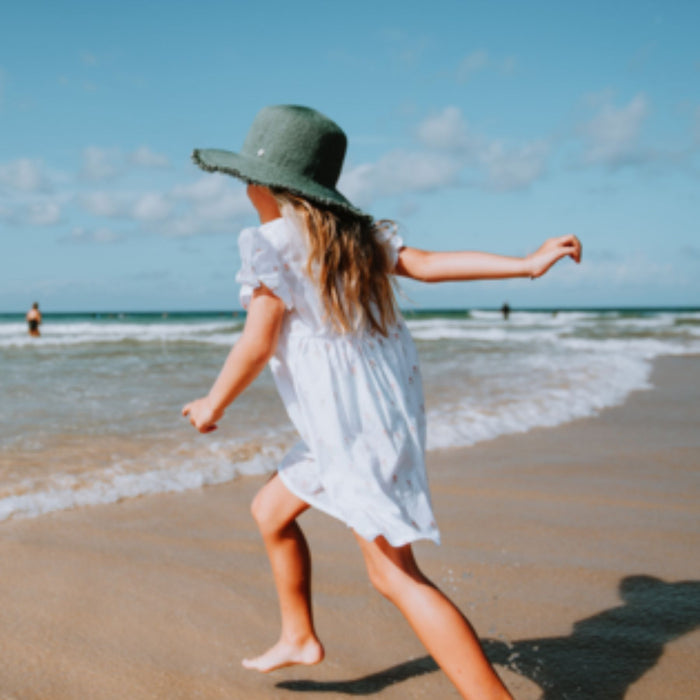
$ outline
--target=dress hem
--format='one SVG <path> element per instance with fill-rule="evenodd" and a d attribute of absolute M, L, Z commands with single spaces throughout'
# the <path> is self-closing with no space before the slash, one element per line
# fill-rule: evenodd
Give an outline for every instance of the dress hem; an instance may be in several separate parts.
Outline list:
<path fill-rule="evenodd" d="M 356 534 L 369 542 L 373 542 L 378 537 L 384 537 L 392 547 L 397 548 L 416 542 L 425 540 L 430 541 L 439 546 L 441 545 L 441 539 L 439 533 L 433 535 L 417 533 L 414 537 L 404 538 L 393 540 L 387 534 L 380 532 L 370 537 L 367 537 L 355 529 L 352 525 L 348 523 L 337 513 L 330 509 L 318 499 L 308 495 L 295 488 L 284 476 L 284 470 L 277 469 L 277 474 L 286 488 L 294 495 L 309 505 L 343 523 Z"/>

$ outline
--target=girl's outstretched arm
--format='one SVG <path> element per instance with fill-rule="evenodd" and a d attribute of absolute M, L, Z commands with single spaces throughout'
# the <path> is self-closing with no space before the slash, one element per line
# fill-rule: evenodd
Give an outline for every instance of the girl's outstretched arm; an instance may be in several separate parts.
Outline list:
<path fill-rule="evenodd" d="M 188 417 L 192 425 L 202 434 L 215 430 L 217 421 L 223 416 L 225 410 L 246 387 L 257 377 L 275 351 L 285 311 L 284 303 L 267 288 L 262 286 L 254 290 L 250 303 L 243 333 L 230 352 L 219 375 L 207 396 L 188 403 L 182 408 L 182 415 Z"/>
<path fill-rule="evenodd" d="M 427 282 L 478 280 L 524 277 L 536 278 L 542 275 L 562 257 L 569 256 L 578 263 L 581 258 L 581 243 L 574 234 L 560 237 L 548 239 L 537 251 L 523 258 L 468 251 L 448 252 L 426 251 L 408 247 L 401 248 L 395 272 L 400 275 Z"/>

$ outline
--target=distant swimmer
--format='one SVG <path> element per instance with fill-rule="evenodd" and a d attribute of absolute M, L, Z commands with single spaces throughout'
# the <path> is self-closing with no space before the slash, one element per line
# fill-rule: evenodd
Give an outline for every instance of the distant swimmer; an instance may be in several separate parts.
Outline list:
<path fill-rule="evenodd" d="M 29 335 L 36 337 L 40 336 L 39 326 L 42 322 L 42 316 L 37 302 L 34 302 L 31 308 L 26 315 L 26 320 L 28 324 L 28 329 Z"/>
<path fill-rule="evenodd" d="M 508 320 L 510 313 L 510 307 L 508 303 L 504 303 L 501 309 L 504 320 Z"/>

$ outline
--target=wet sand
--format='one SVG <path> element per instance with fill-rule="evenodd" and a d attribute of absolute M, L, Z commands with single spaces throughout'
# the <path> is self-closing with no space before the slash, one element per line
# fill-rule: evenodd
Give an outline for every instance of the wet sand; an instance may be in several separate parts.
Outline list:
<path fill-rule="evenodd" d="M 435 508 L 444 539 L 441 547 L 421 542 L 415 549 L 425 571 L 470 617 L 504 680 L 517 698 L 686 699 L 696 695 L 700 674 L 700 357 L 659 359 L 652 377 L 656 389 L 633 394 L 624 406 L 606 410 L 598 417 L 432 455 L 429 464 Z M 317 512 L 301 517 L 314 555 L 314 589 L 317 626 L 326 646 L 327 660 L 313 668 L 298 667 L 261 675 L 241 669 L 240 659 L 263 650 L 276 639 L 278 618 L 269 568 L 247 506 L 263 479 L 249 476 L 225 485 L 182 494 L 157 496 L 0 524 L 0 700 L 213 699 L 382 697 L 396 699 L 458 697 L 397 612 L 369 587 L 354 539 L 344 526 Z"/>

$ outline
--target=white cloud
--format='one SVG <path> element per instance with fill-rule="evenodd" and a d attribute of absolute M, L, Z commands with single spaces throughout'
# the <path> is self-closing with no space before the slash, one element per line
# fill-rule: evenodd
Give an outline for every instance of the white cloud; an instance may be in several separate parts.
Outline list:
<path fill-rule="evenodd" d="M 253 210 L 243 188 L 239 186 L 232 186 L 232 179 L 225 176 L 210 175 L 195 182 L 176 186 L 165 192 L 118 192 L 98 191 L 81 194 L 76 200 L 83 209 L 96 217 L 129 220 L 148 226 L 154 232 L 164 236 L 185 237 L 236 230 L 246 218 L 250 217 Z"/>
<path fill-rule="evenodd" d="M 86 179 L 92 181 L 99 181 L 112 179 L 123 172 L 123 159 L 122 155 L 118 149 L 106 149 L 93 146 L 88 146 L 83 152 L 81 175 Z"/>
<path fill-rule="evenodd" d="M 121 193 L 113 193 L 102 191 L 96 191 L 79 195 L 78 202 L 83 209 L 92 214 L 99 217 L 110 218 L 119 218 L 127 216 L 132 207 L 132 203 L 129 197 Z"/>
<path fill-rule="evenodd" d="M 639 161 L 644 158 L 638 143 L 643 122 L 649 111 L 648 99 L 642 94 L 638 94 L 625 106 L 617 107 L 609 103 L 604 104 L 593 118 L 580 129 L 586 143 L 583 159 L 585 164 L 601 164 L 615 168 Z"/>
<path fill-rule="evenodd" d="M 102 190 L 83 193 L 76 198 L 78 205 L 85 211 L 98 218 L 127 220 L 144 225 L 159 235 L 182 237 L 235 230 L 253 211 L 244 189 L 239 186 L 232 186 L 232 178 L 211 175 L 194 182 L 176 186 L 165 192 L 117 191 Z"/>
<path fill-rule="evenodd" d="M 214 232 L 219 229 L 212 230 L 212 225 L 208 225 L 199 217 L 190 212 L 182 216 L 175 217 L 161 225 L 160 232 L 163 236 L 177 238 L 186 238 Z M 232 224 L 232 231 L 235 227 Z"/>
<path fill-rule="evenodd" d="M 132 219 L 143 222 L 150 222 L 163 220 L 167 218 L 173 210 L 174 204 L 167 196 L 161 193 L 153 192 L 143 194 L 118 192 L 95 191 L 80 195 L 77 202 L 84 210 L 97 217 L 116 219 Z"/>
<path fill-rule="evenodd" d="M 363 207 L 368 207 L 376 197 L 433 191 L 457 185 L 468 180 L 470 185 L 499 190 L 525 189 L 544 174 L 551 147 L 545 139 L 512 145 L 502 140 L 489 139 L 472 131 L 458 108 L 448 107 L 438 113 L 430 116 L 418 125 L 415 132 L 419 145 L 419 150 L 396 150 L 383 156 L 376 163 L 364 163 L 347 170 L 340 179 L 339 188 L 352 201 Z"/>
<path fill-rule="evenodd" d="M 447 107 L 442 112 L 427 118 L 418 126 L 417 134 L 422 143 L 429 148 L 452 153 L 455 157 L 459 158 L 462 166 L 475 168 L 482 178 L 476 180 L 483 186 L 503 190 L 520 189 L 528 186 L 542 175 L 546 168 L 546 160 L 550 152 L 550 146 L 544 138 L 519 145 L 511 145 L 500 139 L 489 139 L 472 131 L 460 110 L 455 107 Z"/>
<path fill-rule="evenodd" d="M 161 227 L 161 232 L 166 235 L 180 237 L 188 237 L 202 234 L 228 232 L 236 229 L 246 218 L 250 217 L 253 210 L 243 187 L 229 176 L 214 173 L 206 175 L 191 183 L 174 187 L 169 194 L 174 202 L 187 206 L 184 214 L 175 215 Z"/>
<path fill-rule="evenodd" d="M 591 251 L 585 254 L 583 263 L 577 267 L 575 275 L 564 274 L 565 267 L 558 271 L 558 279 L 562 285 L 593 289 L 602 285 L 613 288 L 629 288 L 637 285 L 648 288 L 651 279 L 660 286 L 682 284 L 687 281 L 680 269 L 669 260 L 649 258 L 648 254 L 640 250 L 631 250 L 621 256 L 616 254 L 608 255 L 603 251 Z"/>
<path fill-rule="evenodd" d="M 355 166 L 342 172 L 337 185 L 337 189 L 355 205 L 361 207 L 369 207 L 373 201 L 375 194 L 373 182 L 374 165 L 369 163 Z"/>
<path fill-rule="evenodd" d="M 517 66 L 517 61 L 515 57 L 511 56 L 505 56 L 500 63 L 500 71 L 505 75 L 511 75 L 516 72 Z"/>
<path fill-rule="evenodd" d="M 187 238 L 202 235 L 236 233 L 240 230 L 244 217 L 240 213 L 236 216 L 215 219 L 203 217 L 196 210 L 191 210 L 181 215 L 174 216 L 165 221 L 159 223 L 158 232 L 163 236 L 179 238 Z M 249 217 L 249 210 L 245 215 Z"/>
<path fill-rule="evenodd" d="M 396 150 L 387 154 L 374 164 L 361 164 L 344 173 L 339 184 L 339 189 L 352 201 L 361 206 L 368 206 L 375 197 L 387 196 L 413 192 L 428 192 L 456 184 L 461 166 L 460 162 L 448 154 L 428 151 L 416 152 Z"/>
<path fill-rule="evenodd" d="M 94 66 L 98 65 L 98 60 L 96 56 L 91 52 L 87 51 L 83 51 L 80 56 L 82 63 L 88 66 Z"/>
<path fill-rule="evenodd" d="M 101 181 L 110 180 L 126 173 L 129 167 L 150 168 L 166 168 L 170 166 L 170 161 L 165 155 L 155 152 L 145 144 L 127 154 L 116 148 L 102 148 L 95 146 L 91 146 L 84 149 L 82 159 L 81 177 L 89 181 Z"/>
<path fill-rule="evenodd" d="M 0 185 L 8 188 L 25 192 L 38 192 L 48 190 L 50 187 L 49 179 L 44 171 L 45 169 L 42 161 L 28 158 L 21 158 L 5 164 L 0 165 Z"/>
<path fill-rule="evenodd" d="M 205 205 L 200 205 L 196 207 L 196 214 L 206 221 L 224 221 L 230 219 L 239 219 L 244 216 L 250 215 L 252 211 L 252 206 L 244 192 L 229 192 Z"/>
<path fill-rule="evenodd" d="M 61 238 L 61 242 L 74 243 L 93 243 L 104 244 L 113 243 L 123 239 L 122 235 L 115 232 L 110 229 L 102 227 L 94 229 L 86 229 L 82 227 L 75 227 L 68 235 Z"/>
<path fill-rule="evenodd" d="M 458 108 L 449 106 L 441 112 L 426 119 L 418 126 L 417 133 L 419 140 L 428 148 L 440 150 L 465 152 L 471 150 L 475 147 L 475 137 L 471 135 L 466 121 Z"/>
<path fill-rule="evenodd" d="M 196 182 L 183 185 L 179 185 L 173 188 L 171 193 L 175 198 L 198 202 L 205 202 L 223 196 L 231 187 L 232 180 L 229 176 L 217 173 L 212 173 L 199 178 Z"/>
<path fill-rule="evenodd" d="M 130 163 L 143 167 L 150 168 L 165 168 L 170 166 L 170 160 L 164 155 L 157 153 L 148 147 L 144 145 L 135 150 L 130 154 L 128 159 Z"/>
<path fill-rule="evenodd" d="M 517 64 L 515 57 L 511 56 L 506 56 L 502 58 L 494 57 L 483 49 L 479 49 L 470 53 L 463 58 L 457 67 L 456 72 L 456 78 L 458 83 L 466 83 L 477 74 L 486 70 L 495 71 L 503 75 L 511 75 L 515 72 Z"/>
<path fill-rule="evenodd" d="M 544 141 L 536 141 L 510 148 L 500 141 L 494 141 L 484 148 L 479 154 L 479 158 L 485 169 L 488 183 L 491 187 L 500 190 L 509 190 L 525 188 L 541 177 L 546 169 L 546 161 L 550 151 L 549 145 Z"/>
<path fill-rule="evenodd" d="M 138 220 L 143 221 L 157 221 L 166 219 L 173 209 L 173 204 L 163 195 L 159 193 L 148 193 L 139 197 L 133 206 L 132 212 L 134 217 Z"/>
<path fill-rule="evenodd" d="M 390 55 L 396 60 L 407 66 L 412 66 L 420 62 L 425 52 L 432 43 L 428 38 L 417 36 L 412 36 L 400 29 L 396 28 L 381 31 L 382 41 L 382 45 L 388 47 Z"/>
<path fill-rule="evenodd" d="M 61 218 L 61 207 L 54 201 L 43 200 L 34 203 L 28 206 L 22 215 L 23 222 L 35 226 L 49 226 L 58 223 Z"/>
<path fill-rule="evenodd" d="M 61 220 L 62 205 L 66 199 L 62 195 L 48 196 L 44 192 L 34 190 L 43 188 L 43 176 L 37 174 L 33 168 L 27 169 L 20 167 L 18 176 L 17 168 L 11 167 L 3 172 L 9 176 L 9 180 L 15 187 L 9 199 L 0 198 L 0 220 L 4 220 L 18 226 L 50 226 L 57 223 Z M 0 184 L 2 184 L 3 173 L 0 171 Z"/>
<path fill-rule="evenodd" d="M 457 69 L 457 80 L 461 83 L 468 81 L 473 75 L 482 70 L 488 65 L 489 61 L 488 53 L 484 50 L 480 49 L 472 52 L 463 58 Z"/>

